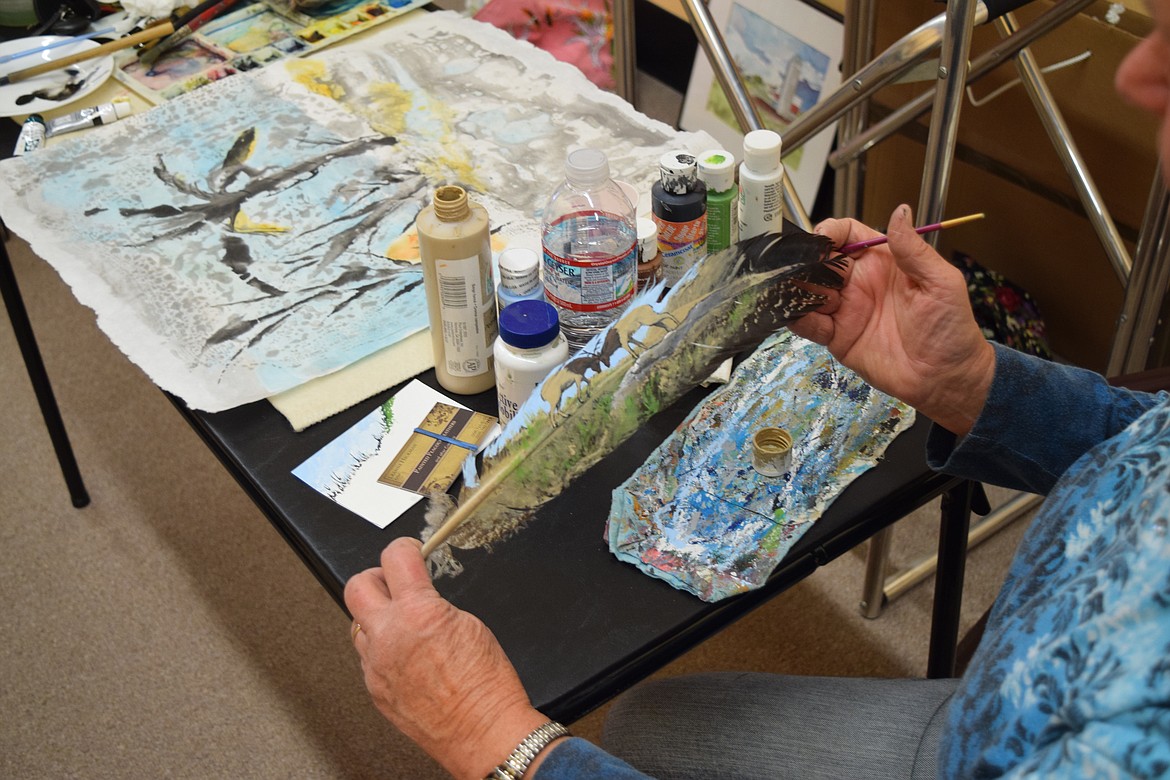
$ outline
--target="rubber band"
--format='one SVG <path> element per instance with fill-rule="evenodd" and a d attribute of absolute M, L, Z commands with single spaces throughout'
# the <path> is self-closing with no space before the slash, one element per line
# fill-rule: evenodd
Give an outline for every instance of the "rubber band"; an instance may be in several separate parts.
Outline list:
<path fill-rule="evenodd" d="M 444 436 L 440 434 L 420 428 L 415 428 L 413 432 L 425 435 L 446 443 L 462 447 L 473 452 L 478 449 L 478 445 L 465 442 L 459 440 Z"/>

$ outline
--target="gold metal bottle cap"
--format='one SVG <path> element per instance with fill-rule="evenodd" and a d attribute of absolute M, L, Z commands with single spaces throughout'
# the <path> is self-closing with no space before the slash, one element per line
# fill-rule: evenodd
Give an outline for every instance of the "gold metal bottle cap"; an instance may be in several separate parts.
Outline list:
<path fill-rule="evenodd" d="M 753 437 L 753 466 L 757 472 L 765 476 L 778 477 L 788 472 L 791 465 L 792 437 L 788 432 L 782 429 L 773 427 L 766 427 L 757 431 Z"/>

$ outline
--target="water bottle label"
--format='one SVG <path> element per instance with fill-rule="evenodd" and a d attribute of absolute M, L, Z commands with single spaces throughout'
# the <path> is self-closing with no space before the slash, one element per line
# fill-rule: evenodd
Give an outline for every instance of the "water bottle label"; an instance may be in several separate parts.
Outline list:
<path fill-rule="evenodd" d="M 617 254 L 575 252 L 572 240 L 572 220 L 578 217 L 571 215 L 563 220 L 543 244 L 544 284 L 547 299 L 560 308 L 578 312 L 603 312 L 624 306 L 634 295 L 637 261 L 636 242 L 630 230 L 614 230 L 614 242 L 624 250 Z M 595 229 L 598 222 L 597 216 L 593 215 L 587 219 Z"/>

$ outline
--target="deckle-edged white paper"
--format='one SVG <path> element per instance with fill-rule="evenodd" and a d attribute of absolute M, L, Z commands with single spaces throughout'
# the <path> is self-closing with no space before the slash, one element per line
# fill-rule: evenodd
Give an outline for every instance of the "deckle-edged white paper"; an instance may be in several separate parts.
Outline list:
<path fill-rule="evenodd" d="M 538 242 L 540 211 L 562 176 L 565 152 L 578 145 L 606 150 L 613 174 L 648 191 L 662 153 L 676 148 L 698 152 L 714 143 L 707 133 L 682 133 L 640 114 L 619 98 L 596 88 L 578 70 L 495 28 L 448 12 L 421 13 L 342 47 L 219 82 L 116 124 L 55 142 L 42 151 L 0 163 L 0 217 L 56 268 L 81 302 L 94 309 L 103 330 L 152 380 L 196 409 L 218 411 L 275 394 L 341 368 L 426 327 L 428 317 L 412 224 L 439 184 L 459 183 L 489 210 L 497 250 L 511 242 Z"/>

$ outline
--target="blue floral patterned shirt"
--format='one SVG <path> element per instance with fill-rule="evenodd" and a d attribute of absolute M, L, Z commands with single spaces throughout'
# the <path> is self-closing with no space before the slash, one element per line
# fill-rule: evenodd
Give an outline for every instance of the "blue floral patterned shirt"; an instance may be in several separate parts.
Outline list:
<path fill-rule="evenodd" d="M 953 699 L 940 749 L 939 775 L 948 778 L 1033 777 L 1163 777 L 1170 773 L 1170 413 L 1170 396 L 1141 394 L 1110 387 L 1099 376 L 997 347 L 996 375 L 988 402 L 971 433 L 952 450 L 953 436 L 935 428 L 927 449 L 932 465 L 952 473 L 1047 495 L 1043 508 L 1024 536 L 991 614 L 982 641 Z"/>
<path fill-rule="evenodd" d="M 1097 374 L 1033 358 L 997 345 L 996 373 L 987 403 L 971 432 L 960 442 L 941 428 L 932 429 L 927 455 L 933 467 L 973 479 L 1047 495 L 1047 499 L 1024 537 L 991 614 L 981 644 L 952 700 L 938 758 L 940 778 L 1164 777 L 1170 774 L 1170 398 L 1112 388 Z M 571 739 L 554 748 L 538 772 L 538 780 L 645 777 L 584 740 Z"/>

